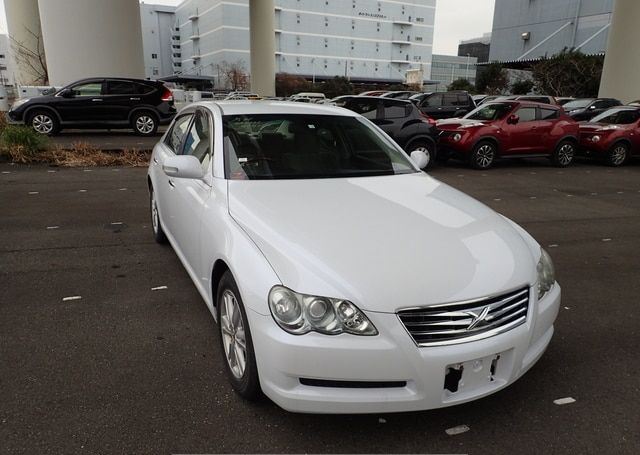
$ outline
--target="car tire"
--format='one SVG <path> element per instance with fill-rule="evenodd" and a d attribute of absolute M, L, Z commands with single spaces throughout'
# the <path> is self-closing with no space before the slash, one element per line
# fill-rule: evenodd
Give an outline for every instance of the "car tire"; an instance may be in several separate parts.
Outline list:
<path fill-rule="evenodd" d="M 217 290 L 217 313 L 222 357 L 227 376 L 234 390 L 243 398 L 249 400 L 255 400 L 260 396 L 261 392 L 254 349 L 250 330 L 244 306 L 236 283 L 230 271 L 226 271 L 221 278 Z"/>
<path fill-rule="evenodd" d="M 613 145 L 608 151 L 605 158 L 605 162 L 608 166 L 617 167 L 623 165 L 627 161 L 629 154 L 629 146 L 622 142 L 618 142 Z"/>
<path fill-rule="evenodd" d="M 160 220 L 158 207 L 154 191 L 152 186 L 150 189 L 150 206 L 152 222 L 152 229 L 155 241 L 160 244 L 165 244 L 169 242 L 164 231 Z"/>
<path fill-rule="evenodd" d="M 416 151 L 420 151 L 425 153 L 428 159 L 427 165 L 422 169 L 428 169 L 432 168 L 436 160 L 435 151 L 435 145 L 427 140 L 420 140 L 410 143 L 406 148 L 407 154 L 411 155 L 412 152 Z"/>
<path fill-rule="evenodd" d="M 469 159 L 469 163 L 474 169 L 485 170 L 493 166 L 497 153 L 497 147 L 493 142 L 484 140 L 486 141 L 481 141 L 475 145 Z"/>
<path fill-rule="evenodd" d="M 569 140 L 562 140 L 556 147 L 551 157 L 552 162 L 555 166 L 564 168 L 568 166 L 572 163 L 575 156 L 576 146 L 574 142 Z"/>
<path fill-rule="evenodd" d="M 33 130 L 42 135 L 56 135 L 60 130 L 60 122 L 55 114 L 48 110 L 37 110 L 29 114 L 27 123 Z"/>
<path fill-rule="evenodd" d="M 134 114 L 132 118 L 131 123 L 133 129 L 137 135 L 144 136 L 152 136 L 157 132 L 158 128 L 158 120 L 155 114 L 148 111 L 139 111 Z"/>

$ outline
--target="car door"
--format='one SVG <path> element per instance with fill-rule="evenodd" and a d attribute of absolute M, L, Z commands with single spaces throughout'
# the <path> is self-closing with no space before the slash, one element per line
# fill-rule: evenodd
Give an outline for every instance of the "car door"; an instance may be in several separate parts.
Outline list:
<path fill-rule="evenodd" d="M 516 115 L 520 118 L 516 124 L 512 124 L 506 123 L 503 129 L 507 130 L 508 141 L 503 144 L 504 149 L 503 154 L 524 154 L 533 153 L 542 148 L 536 143 L 540 141 L 537 135 L 537 110 L 535 106 L 522 106 L 512 114 Z"/>
<path fill-rule="evenodd" d="M 631 155 L 640 155 L 640 111 L 635 111 L 636 120 L 630 132 L 630 137 L 632 144 Z"/>
<path fill-rule="evenodd" d="M 171 187 L 173 193 L 171 197 L 175 205 L 172 210 L 174 216 L 171 221 L 174 239 L 185 258 L 195 273 L 199 275 L 201 265 L 200 244 L 200 235 L 202 212 L 211 192 L 212 164 L 213 120 L 206 109 L 198 108 L 183 141 L 180 155 L 193 155 L 200 161 L 205 177 L 201 179 L 175 178 Z"/>
<path fill-rule="evenodd" d="M 60 98 L 56 104 L 57 109 L 63 122 L 98 122 L 104 120 L 107 114 L 104 106 L 105 96 L 105 85 L 104 80 L 100 79 L 94 80 L 85 80 L 68 88 L 64 96 L 57 95 L 56 97 Z"/>
<path fill-rule="evenodd" d="M 122 80 L 106 80 L 106 95 L 104 103 L 106 115 L 110 121 L 127 122 L 129 118 L 129 113 L 133 108 L 141 99 L 139 84 L 130 81 Z"/>
<path fill-rule="evenodd" d="M 611 102 L 608 100 L 596 100 L 591 104 L 587 110 L 587 119 L 590 119 L 604 112 L 611 107 Z"/>
<path fill-rule="evenodd" d="M 406 103 L 388 99 L 383 101 L 382 102 L 382 108 L 380 112 L 380 117 L 374 121 L 378 126 L 394 140 L 397 142 L 399 133 L 405 121 L 407 114 L 407 107 Z"/>
<path fill-rule="evenodd" d="M 179 200 L 176 196 L 175 183 L 178 179 L 166 175 L 163 170 L 163 166 L 167 158 L 181 153 L 184 141 L 190 126 L 194 113 L 193 111 L 189 111 L 178 116 L 165 136 L 163 142 L 159 144 L 154 150 L 152 158 L 152 166 L 154 177 L 154 189 L 158 198 L 160 215 L 165 231 L 171 238 L 175 240 L 175 230 L 179 225 L 178 219 L 179 215 L 179 211 L 177 207 Z"/>
<path fill-rule="evenodd" d="M 556 127 L 559 121 L 559 110 L 545 107 L 538 107 L 538 119 L 533 128 L 539 140 L 542 152 L 549 152 L 553 151 L 558 142 L 561 138 L 562 130 L 556 131 Z"/>

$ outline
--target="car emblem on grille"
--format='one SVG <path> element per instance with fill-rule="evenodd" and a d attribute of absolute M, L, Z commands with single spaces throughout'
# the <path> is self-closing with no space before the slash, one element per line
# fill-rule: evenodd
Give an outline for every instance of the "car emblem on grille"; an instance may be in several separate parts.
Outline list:
<path fill-rule="evenodd" d="M 470 311 L 464 312 L 473 318 L 471 323 L 466 329 L 467 331 L 471 330 L 477 326 L 481 323 L 486 321 L 487 316 L 490 310 L 490 306 L 485 306 L 480 313 Z"/>

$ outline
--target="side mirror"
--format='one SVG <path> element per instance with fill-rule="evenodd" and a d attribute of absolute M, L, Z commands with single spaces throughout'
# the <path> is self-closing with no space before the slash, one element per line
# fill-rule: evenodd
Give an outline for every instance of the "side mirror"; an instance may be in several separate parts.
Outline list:
<path fill-rule="evenodd" d="M 510 124 L 514 125 L 518 123 L 520 119 L 519 116 L 514 114 L 514 115 L 509 116 L 508 120 L 507 118 L 507 123 Z"/>
<path fill-rule="evenodd" d="M 412 161 L 419 169 L 423 169 L 426 168 L 429 163 L 429 158 L 425 152 L 416 150 L 411 153 L 410 157 Z"/>
<path fill-rule="evenodd" d="M 172 156 L 166 159 L 162 167 L 165 174 L 170 177 L 190 179 L 201 179 L 205 176 L 200 161 L 194 155 L 175 155 L 177 156 Z"/>
<path fill-rule="evenodd" d="M 70 89 L 65 89 L 60 92 L 60 96 L 64 98 L 73 98 L 74 96 L 73 91 Z"/>

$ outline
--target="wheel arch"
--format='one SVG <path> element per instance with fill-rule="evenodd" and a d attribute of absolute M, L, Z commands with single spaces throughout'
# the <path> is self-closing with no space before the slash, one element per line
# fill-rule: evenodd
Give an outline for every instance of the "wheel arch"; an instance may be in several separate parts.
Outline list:
<path fill-rule="evenodd" d="M 211 300 L 213 308 L 217 308 L 217 290 L 221 279 L 225 272 L 230 271 L 230 269 L 226 262 L 222 259 L 218 259 L 214 263 L 211 274 Z"/>
<path fill-rule="evenodd" d="M 45 105 L 36 105 L 28 107 L 24 112 L 23 115 L 23 120 L 26 124 L 29 120 L 32 112 L 41 110 L 49 112 L 56 116 L 57 121 L 61 124 L 62 120 L 59 114 L 53 107 Z"/>
<path fill-rule="evenodd" d="M 156 121 L 157 122 L 161 121 L 160 120 L 160 116 L 156 110 L 156 109 L 151 106 L 150 106 L 142 105 L 144 106 L 140 106 L 136 107 L 130 111 L 128 118 L 129 123 L 131 123 L 135 115 L 139 113 L 140 112 L 147 112 L 151 114 L 152 114 Z"/>
<path fill-rule="evenodd" d="M 498 156 L 500 155 L 501 151 L 500 141 L 496 138 L 493 136 L 483 136 L 475 141 L 471 147 L 469 151 L 470 152 L 471 152 L 482 142 L 491 142 L 496 148 L 496 152 Z"/>
<path fill-rule="evenodd" d="M 411 138 L 404 147 L 405 151 L 409 152 L 411 146 L 417 142 L 422 141 L 426 141 L 430 143 L 434 147 L 434 151 L 437 151 L 437 145 L 435 140 L 429 136 L 424 134 L 420 134 L 422 135 L 418 135 Z"/>

